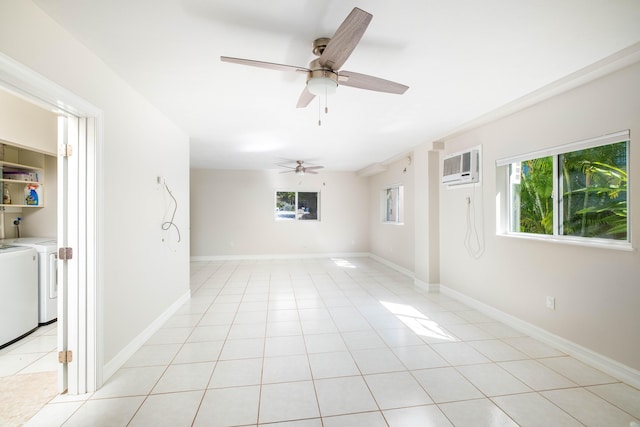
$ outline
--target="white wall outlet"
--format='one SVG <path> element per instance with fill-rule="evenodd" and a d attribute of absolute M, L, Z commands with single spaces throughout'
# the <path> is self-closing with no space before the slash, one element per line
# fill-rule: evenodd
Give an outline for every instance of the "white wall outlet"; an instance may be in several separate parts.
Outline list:
<path fill-rule="evenodd" d="M 551 296 L 547 296 L 546 299 L 546 308 L 553 310 L 555 310 L 555 298 Z"/>

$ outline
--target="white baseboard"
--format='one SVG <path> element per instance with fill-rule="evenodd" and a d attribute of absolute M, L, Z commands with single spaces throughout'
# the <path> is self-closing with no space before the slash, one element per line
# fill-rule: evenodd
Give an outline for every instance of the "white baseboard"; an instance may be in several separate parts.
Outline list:
<path fill-rule="evenodd" d="M 143 331 L 126 346 L 112 359 L 104 365 L 103 372 L 103 384 L 142 346 L 153 334 L 159 330 L 162 326 L 184 303 L 190 299 L 191 295 L 190 290 L 184 294 L 169 307 Z"/>
<path fill-rule="evenodd" d="M 434 293 L 435 292 L 439 292 L 440 286 L 439 284 L 428 283 L 416 278 L 414 272 L 409 270 L 375 254 L 369 254 L 368 256 L 373 259 L 401 273 L 414 280 L 414 286 L 422 291 Z"/>
<path fill-rule="evenodd" d="M 426 292 L 431 293 L 436 293 L 440 291 L 440 284 L 427 283 L 414 277 L 414 286 Z"/>
<path fill-rule="evenodd" d="M 280 259 L 284 260 L 289 259 L 311 259 L 332 258 L 369 257 L 369 253 L 363 252 L 348 252 L 346 253 L 323 253 L 301 254 L 269 254 L 247 255 L 225 255 L 203 256 L 191 256 L 190 259 L 192 262 L 203 261 L 232 261 L 255 260 L 273 260 Z"/>
<path fill-rule="evenodd" d="M 450 288 L 446 286 L 440 285 L 440 292 L 457 300 L 479 311 L 488 316 L 555 348 L 604 372 L 636 388 L 640 388 L 640 371 L 639 371 L 589 349 L 522 320 Z"/>
<path fill-rule="evenodd" d="M 411 278 L 414 278 L 414 273 L 411 271 L 401 266 L 390 261 L 375 254 L 369 253 L 368 256 L 376 261 L 389 267 Z"/>

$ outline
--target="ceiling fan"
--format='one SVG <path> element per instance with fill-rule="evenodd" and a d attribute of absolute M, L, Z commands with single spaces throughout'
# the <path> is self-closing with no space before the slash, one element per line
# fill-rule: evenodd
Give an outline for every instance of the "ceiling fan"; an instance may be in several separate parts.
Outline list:
<path fill-rule="evenodd" d="M 409 87 L 402 84 L 372 76 L 340 69 L 358 44 L 373 17 L 371 14 L 356 7 L 351 12 L 337 30 L 332 38 L 318 38 L 313 43 L 313 53 L 319 57 L 311 61 L 308 68 L 240 58 L 221 56 L 221 61 L 282 71 L 306 73 L 307 81 L 297 103 L 297 108 L 303 108 L 309 105 L 316 95 L 322 95 L 334 93 L 338 85 L 396 94 L 403 94 Z"/>
<path fill-rule="evenodd" d="M 281 164 L 279 166 L 287 168 L 292 170 L 280 172 L 281 173 L 286 173 L 295 172 L 296 175 L 313 174 L 317 174 L 316 170 L 325 167 L 323 166 L 303 166 L 304 161 L 300 160 L 296 160 L 296 167 Z"/>

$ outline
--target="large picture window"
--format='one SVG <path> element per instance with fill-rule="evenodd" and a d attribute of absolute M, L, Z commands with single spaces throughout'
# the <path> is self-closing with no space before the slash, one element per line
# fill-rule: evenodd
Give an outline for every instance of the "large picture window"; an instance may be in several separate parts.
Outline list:
<path fill-rule="evenodd" d="M 276 191 L 275 204 L 275 219 L 278 221 L 313 220 L 319 220 L 319 192 L 313 192 Z"/>
<path fill-rule="evenodd" d="M 404 222 L 404 190 L 402 185 L 398 185 L 383 189 L 382 195 L 383 203 L 383 222 L 400 224 Z"/>
<path fill-rule="evenodd" d="M 498 161 L 498 167 L 507 167 L 508 215 L 508 232 L 573 239 L 595 239 L 629 242 L 629 222 L 627 214 L 628 198 L 628 157 L 629 133 L 626 131 L 512 159 Z"/>

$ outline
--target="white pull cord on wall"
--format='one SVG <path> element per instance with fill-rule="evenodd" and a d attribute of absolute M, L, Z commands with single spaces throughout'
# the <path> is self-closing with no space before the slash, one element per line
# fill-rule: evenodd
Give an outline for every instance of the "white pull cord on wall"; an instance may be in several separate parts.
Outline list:
<path fill-rule="evenodd" d="M 475 193 L 475 185 L 471 196 L 466 196 L 466 203 L 467 207 L 466 214 L 466 231 L 464 241 L 464 245 L 469 255 L 475 259 L 479 259 L 483 254 L 485 249 L 484 244 L 484 216 L 482 203 L 481 202 L 480 211 L 481 233 L 479 232 L 476 224 Z M 482 198 L 482 192 L 481 194 L 481 200 Z"/>

